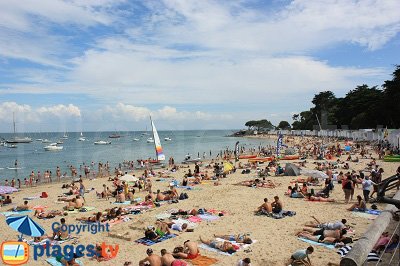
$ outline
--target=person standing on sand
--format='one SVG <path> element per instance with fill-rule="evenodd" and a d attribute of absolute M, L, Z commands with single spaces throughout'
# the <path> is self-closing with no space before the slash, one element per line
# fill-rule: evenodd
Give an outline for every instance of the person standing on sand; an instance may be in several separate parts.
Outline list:
<path fill-rule="evenodd" d="M 59 166 L 57 166 L 56 170 L 56 174 L 58 182 L 62 181 L 61 180 L 61 171 Z"/>
<path fill-rule="evenodd" d="M 85 186 L 83 185 L 83 181 L 80 177 L 79 184 L 80 182 L 79 195 L 83 198 L 84 202 L 86 202 L 85 199 L 84 195 L 85 193 Z"/>
<path fill-rule="evenodd" d="M 146 258 L 139 261 L 139 266 L 143 266 L 147 265 L 152 266 L 162 266 L 162 262 L 161 257 L 155 254 L 153 254 L 153 250 L 150 248 L 146 250 L 147 256 Z"/>

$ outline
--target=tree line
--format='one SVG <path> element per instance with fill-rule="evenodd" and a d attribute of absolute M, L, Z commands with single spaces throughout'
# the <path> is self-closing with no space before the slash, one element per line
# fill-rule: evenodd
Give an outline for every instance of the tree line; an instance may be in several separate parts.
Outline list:
<path fill-rule="evenodd" d="M 275 127 L 267 120 L 249 121 L 245 124 L 249 129 L 258 130 L 283 129 L 306 130 L 313 130 L 315 127 L 325 129 L 331 128 L 346 129 L 352 129 L 375 128 L 379 125 L 390 128 L 400 128 L 400 65 L 397 65 L 392 75 L 392 79 L 385 81 L 380 88 L 376 86 L 371 87 L 365 84 L 358 86 L 350 91 L 343 97 L 336 97 L 332 91 L 324 91 L 316 94 L 312 100 L 313 106 L 308 110 L 299 113 L 292 116 L 293 121 L 291 125 L 286 121 L 282 121 Z"/>

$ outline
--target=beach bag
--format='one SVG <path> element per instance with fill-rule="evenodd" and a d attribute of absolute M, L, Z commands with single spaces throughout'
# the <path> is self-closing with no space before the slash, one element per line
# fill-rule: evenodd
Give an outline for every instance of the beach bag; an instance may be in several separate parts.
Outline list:
<path fill-rule="evenodd" d="M 48 196 L 47 192 L 42 192 L 42 196 L 41 194 L 40 198 L 47 198 Z"/>

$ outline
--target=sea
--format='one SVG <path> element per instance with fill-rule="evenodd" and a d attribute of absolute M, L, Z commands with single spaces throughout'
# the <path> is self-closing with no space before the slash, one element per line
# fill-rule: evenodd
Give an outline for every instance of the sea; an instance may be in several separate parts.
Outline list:
<path fill-rule="evenodd" d="M 124 161 L 135 161 L 139 159 L 156 158 L 154 143 L 147 143 L 147 138 L 152 137 L 152 132 L 135 131 L 137 132 L 117 132 L 122 137 L 115 139 L 109 138 L 114 132 L 82 132 L 87 141 L 78 141 L 81 132 L 73 132 L 67 133 L 68 139 L 62 140 L 63 151 L 45 151 L 44 147 L 49 143 L 43 143 L 37 139 L 47 139 L 51 142 L 57 142 L 65 134 L 60 132 L 46 133 L 28 133 L 23 135 L 32 138 L 33 142 L 25 144 L 17 144 L 17 148 L 11 148 L 0 146 L 0 185 L 4 185 L 4 180 L 14 178 L 23 180 L 28 177 L 32 170 L 36 172 L 40 171 L 43 176 L 43 171 L 50 170 L 55 175 L 56 167 L 60 166 L 62 173 L 70 174 L 68 166 L 72 165 L 77 168 L 80 175 L 80 166 L 84 164 L 89 165 L 93 162 L 97 165 L 98 162 L 109 162 L 111 171 Z M 217 154 L 227 149 L 233 150 L 237 141 L 239 141 L 239 145 L 247 149 L 254 148 L 258 150 L 259 146 L 277 145 L 270 140 L 264 139 L 229 137 L 236 130 L 188 130 L 184 131 L 158 131 L 166 161 L 172 156 L 176 163 L 183 161 L 186 155 L 190 154 L 192 158 L 203 157 L 204 152 L 206 159 L 216 158 Z M 111 141 L 111 145 L 94 145 L 94 142 L 100 140 Z M 0 134 L 0 138 L 9 139 L 13 134 Z M 8 169 L 13 167 L 16 159 L 18 163 L 18 169 Z M 164 138 L 170 138 L 170 141 L 165 141 Z"/>

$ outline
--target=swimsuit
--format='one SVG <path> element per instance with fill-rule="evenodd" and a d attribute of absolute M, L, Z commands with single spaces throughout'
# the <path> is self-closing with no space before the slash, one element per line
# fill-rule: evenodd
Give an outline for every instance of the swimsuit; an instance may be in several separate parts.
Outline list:
<path fill-rule="evenodd" d="M 171 264 L 171 266 L 187 266 L 187 263 L 181 260 L 174 260 Z"/>
<path fill-rule="evenodd" d="M 319 242 L 323 241 L 325 237 L 324 234 L 325 229 L 321 229 L 316 231 L 313 233 L 313 235 L 318 237 L 318 242 Z"/>
<path fill-rule="evenodd" d="M 189 253 L 187 257 L 187 259 L 194 259 L 198 257 L 199 253 L 195 254 L 193 254 Z"/>

